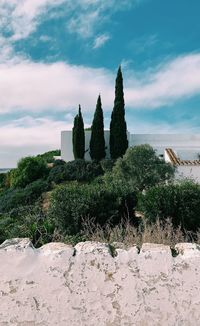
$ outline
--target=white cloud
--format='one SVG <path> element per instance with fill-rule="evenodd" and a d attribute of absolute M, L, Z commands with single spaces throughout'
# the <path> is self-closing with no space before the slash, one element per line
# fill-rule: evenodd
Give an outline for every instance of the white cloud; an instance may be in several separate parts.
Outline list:
<path fill-rule="evenodd" d="M 58 111 L 71 110 L 81 103 L 84 109 L 88 111 L 93 110 L 95 105 L 97 97 L 100 91 L 103 98 L 103 102 L 107 107 L 111 104 L 114 90 L 112 86 L 114 81 L 112 73 L 104 69 L 97 69 L 80 66 L 73 66 L 63 63 L 46 64 L 42 63 L 35 63 L 27 61 L 5 64 L 0 64 L 0 113 L 4 113 L 18 111 L 41 112 L 47 110 L 53 109 Z"/>
<path fill-rule="evenodd" d="M 127 9 L 141 2 L 143 0 L 108 0 L 74 0 L 70 10 L 73 14 L 73 18 L 69 19 L 67 26 L 69 31 L 73 33 L 77 33 L 80 37 L 85 38 L 92 37 L 105 21 L 109 20 L 113 13 Z"/>
<path fill-rule="evenodd" d="M 37 155 L 38 153 L 42 153 L 46 151 L 60 148 L 60 131 L 64 129 L 73 127 L 71 123 L 67 123 L 63 121 L 54 121 L 48 118 L 34 119 L 28 116 L 22 119 L 15 120 L 6 124 L 0 128 L 0 167 L 15 167 L 18 160 L 22 157 L 32 155 Z"/>
<path fill-rule="evenodd" d="M 97 36 L 94 42 L 93 49 L 97 49 L 103 46 L 110 38 L 111 37 L 107 34 L 101 34 L 103 35 L 99 35 L 98 38 Z"/>
<path fill-rule="evenodd" d="M 60 134 L 61 130 L 72 129 L 73 117 L 71 114 L 66 114 L 66 121 L 61 121 L 59 120 L 55 121 L 47 117 L 35 119 L 29 116 L 6 123 L 0 128 L 0 168 L 7 167 L 15 167 L 19 159 L 26 156 L 39 154 L 51 150 L 60 148 Z M 179 133 L 184 132 L 189 133 L 194 132 L 192 133 L 198 132 L 198 128 L 191 128 L 190 123 L 177 122 L 172 125 L 166 122 L 157 122 L 153 124 L 139 120 L 134 120 L 134 125 L 129 121 L 129 130 L 134 133 Z"/>
<path fill-rule="evenodd" d="M 0 64 L 0 114 L 4 113 L 17 111 L 32 112 L 39 112 L 51 110 L 71 112 L 72 109 L 76 109 L 78 104 L 81 103 L 83 107 L 83 111 L 93 111 L 95 106 L 97 96 L 101 92 L 104 109 L 111 110 L 114 98 L 114 87 L 115 73 L 105 69 L 97 69 L 88 67 L 71 65 L 62 62 L 50 64 L 40 63 L 36 63 L 28 61 L 16 61 L 8 63 Z M 164 105 L 168 105 L 172 104 L 178 100 L 196 95 L 200 93 L 200 54 L 191 54 L 173 59 L 155 68 L 139 74 L 138 73 L 127 69 L 124 74 L 125 96 L 126 106 L 133 108 L 148 108 L 152 109 Z"/>
<path fill-rule="evenodd" d="M 56 8 L 63 4 L 62 11 L 59 11 L 59 15 L 62 15 L 66 17 L 68 29 L 72 32 L 78 34 L 83 37 L 90 37 L 94 32 L 97 26 L 106 19 L 111 16 L 113 12 L 127 8 L 138 2 L 140 0 L 123 0 L 119 2 L 118 0 L 73 0 L 75 1 L 67 0 L 5 0 L 1 0 L 0 5 L 0 25 L 1 31 L 8 31 L 11 35 L 10 40 L 14 41 L 28 37 L 36 28 L 41 21 L 50 18 L 50 9 L 54 8 L 52 15 L 56 14 Z"/>
<path fill-rule="evenodd" d="M 0 0 L 0 43 L 1 47 L 0 62 L 4 62 L 5 60 L 14 57 L 13 48 L 15 42 L 29 37 L 37 28 L 40 23 L 53 17 L 65 17 L 66 21 L 66 28 L 69 32 L 77 35 L 82 38 L 94 38 L 96 34 L 100 32 L 105 21 L 109 20 L 114 12 L 126 9 L 144 0 L 121 0 L 119 5 L 119 0 L 73 0 L 75 1 L 67 0 Z M 108 40 L 108 36 L 103 36 L 105 37 L 96 41 L 96 48 L 104 43 Z M 47 41 L 47 36 L 41 36 L 40 41 Z M 62 11 L 60 7 L 62 4 Z"/>
<path fill-rule="evenodd" d="M 20 39 L 25 38 L 34 31 L 36 27 L 40 20 L 41 15 L 45 13 L 49 9 L 57 6 L 67 1 L 65 0 L 8 0 L 10 1 L 5 0 L 1 0 L 0 5 L 0 12 L 1 16 L 0 23 L 1 30 L 5 30 L 11 33 L 10 40 L 16 40 Z"/>
<path fill-rule="evenodd" d="M 130 106 L 135 107 L 156 108 L 165 105 L 173 104 L 174 102 L 183 98 L 191 97 L 200 93 L 200 54 L 192 54 L 190 55 L 181 56 L 161 65 L 160 65 L 154 70 L 147 71 L 136 80 L 128 81 L 129 85 L 126 91 L 126 101 Z"/>

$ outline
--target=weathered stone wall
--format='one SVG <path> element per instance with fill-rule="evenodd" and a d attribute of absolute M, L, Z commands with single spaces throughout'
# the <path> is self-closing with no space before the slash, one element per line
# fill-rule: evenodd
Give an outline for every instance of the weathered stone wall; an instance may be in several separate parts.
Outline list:
<path fill-rule="evenodd" d="M 75 248 L 59 243 L 53 243 L 46 245 L 39 249 L 34 249 L 28 239 L 12 239 L 0 246 L 0 326 L 7 326 L 44 326 L 48 325 L 71 326 L 155 326 L 159 325 L 188 326 L 200 325 L 200 254 L 199 247 L 194 244 L 179 244 L 176 248 L 179 254 L 173 258 L 170 248 L 166 246 L 151 244 L 144 244 L 140 251 L 136 248 L 110 250 L 108 246 L 104 244 L 87 242 L 78 244 Z"/>

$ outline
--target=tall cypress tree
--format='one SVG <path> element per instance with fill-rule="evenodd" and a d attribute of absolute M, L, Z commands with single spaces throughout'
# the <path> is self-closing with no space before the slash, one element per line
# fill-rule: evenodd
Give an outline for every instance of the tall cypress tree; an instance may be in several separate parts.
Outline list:
<path fill-rule="evenodd" d="M 84 124 L 82 115 L 81 111 L 81 107 L 79 104 L 79 111 L 74 120 L 73 135 L 73 148 L 74 158 L 77 159 L 84 159 L 85 151 L 85 137 Z"/>
<path fill-rule="evenodd" d="M 121 69 L 121 65 L 118 70 L 115 87 L 115 97 L 114 106 L 111 117 L 110 130 L 110 151 L 111 157 L 112 159 L 116 159 L 123 156 L 125 153 L 128 147 L 127 131 L 127 127 L 125 119 L 125 104 L 124 100 L 123 83 L 123 78 Z"/>
<path fill-rule="evenodd" d="M 96 108 L 92 125 L 91 137 L 90 142 L 90 155 L 93 160 L 95 160 L 99 161 L 104 158 L 105 158 L 106 155 L 105 150 L 104 128 L 103 113 L 101 99 L 100 94 L 97 101 L 97 103 Z"/>

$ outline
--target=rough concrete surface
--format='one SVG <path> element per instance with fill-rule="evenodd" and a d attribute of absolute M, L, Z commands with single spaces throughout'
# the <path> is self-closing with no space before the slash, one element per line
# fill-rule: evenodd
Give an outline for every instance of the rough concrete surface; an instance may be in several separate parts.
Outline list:
<path fill-rule="evenodd" d="M 48 325 L 71 326 L 155 326 L 159 325 L 182 326 L 191 326 L 200 325 L 200 249 L 198 245 L 192 244 L 178 244 L 176 248 L 179 255 L 173 257 L 170 248 L 166 246 L 153 244 L 144 244 L 139 252 L 136 246 L 128 249 L 118 249 L 114 250 L 105 244 L 89 242 L 81 243 L 73 247 L 60 243 L 50 243 L 38 249 L 34 248 L 28 239 L 13 239 L 5 242 L 0 246 L 0 326 L 44 326 Z"/>

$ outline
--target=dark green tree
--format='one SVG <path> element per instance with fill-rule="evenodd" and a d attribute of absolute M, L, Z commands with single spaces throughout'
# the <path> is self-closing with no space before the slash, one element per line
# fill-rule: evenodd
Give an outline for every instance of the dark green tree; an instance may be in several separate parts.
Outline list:
<path fill-rule="evenodd" d="M 82 115 L 81 111 L 81 107 L 79 104 L 79 111 L 74 120 L 73 135 L 73 148 L 74 158 L 77 159 L 84 159 L 85 151 L 85 139 L 84 124 Z"/>
<path fill-rule="evenodd" d="M 113 168 L 112 173 L 114 180 L 124 180 L 124 182 L 129 183 L 133 186 L 133 188 L 140 192 L 147 189 L 152 187 L 158 184 L 164 183 L 167 181 L 173 180 L 174 176 L 175 170 L 174 166 L 169 163 L 166 163 L 164 159 L 160 159 L 156 154 L 156 151 L 148 144 L 131 147 L 127 150 L 125 155 L 117 160 Z"/>
<path fill-rule="evenodd" d="M 16 169 L 11 170 L 10 177 L 10 181 L 11 187 L 18 188 L 23 188 L 25 187 L 36 180 L 46 178 L 49 172 L 47 165 L 47 164 L 44 159 L 36 157 L 27 157 L 23 158 L 19 161 Z"/>
<path fill-rule="evenodd" d="M 110 151 L 111 157 L 112 159 L 116 159 L 123 156 L 125 153 L 128 147 L 127 131 L 127 127 L 125 119 L 125 104 L 124 100 L 123 83 L 123 78 L 121 69 L 121 65 L 118 70 L 115 87 L 115 97 L 114 106 L 111 117 L 110 130 Z"/>
<path fill-rule="evenodd" d="M 92 125 L 91 139 L 90 142 L 90 155 L 93 160 L 95 160 L 99 161 L 105 158 L 106 154 L 105 149 L 104 128 L 103 113 L 101 99 L 100 94 L 97 101 L 97 103 L 96 108 Z"/>

